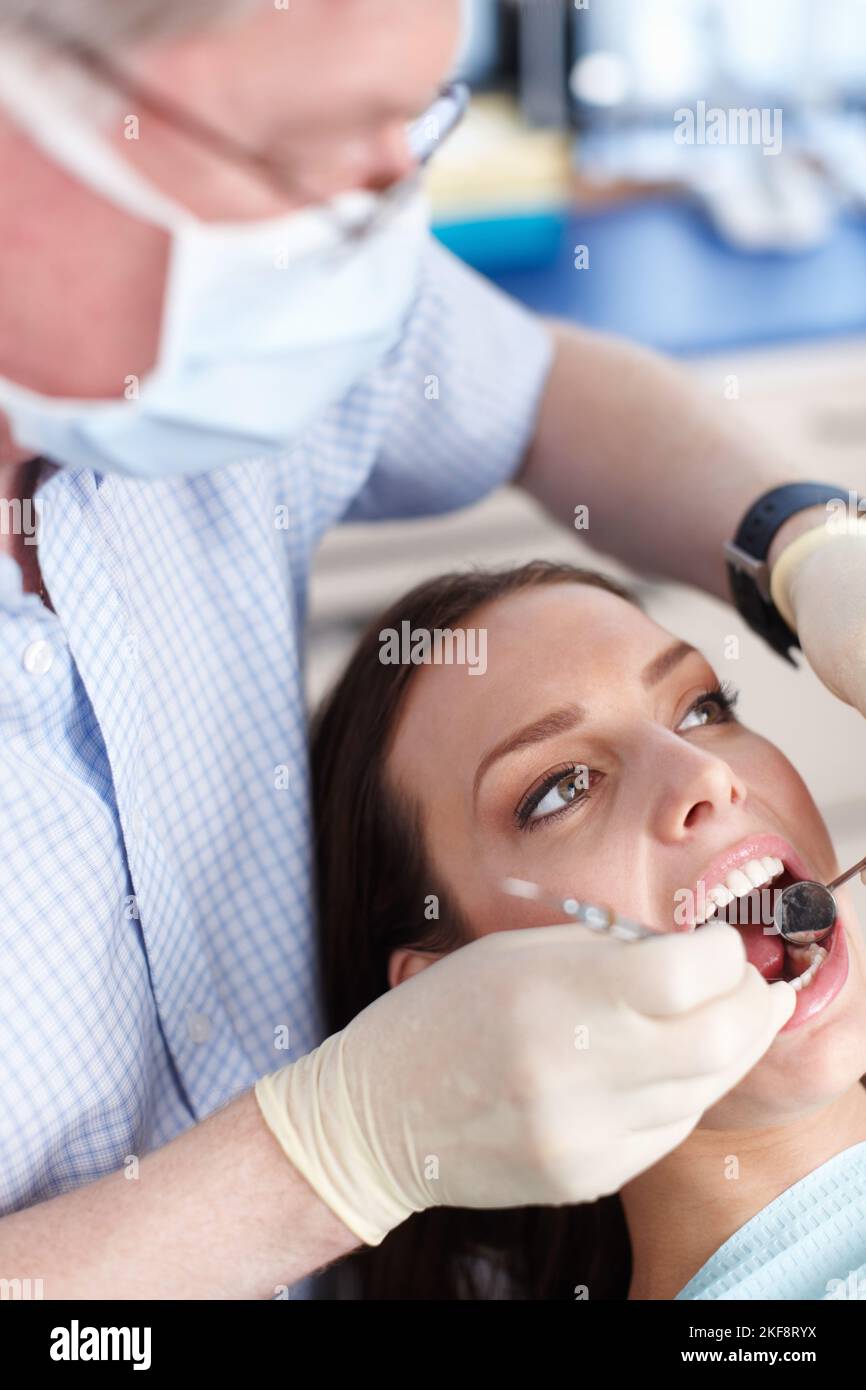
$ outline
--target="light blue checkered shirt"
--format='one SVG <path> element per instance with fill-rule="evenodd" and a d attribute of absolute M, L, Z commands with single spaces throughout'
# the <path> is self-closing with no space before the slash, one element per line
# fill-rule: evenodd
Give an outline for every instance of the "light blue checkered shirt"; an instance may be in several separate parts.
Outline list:
<path fill-rule="evenodd" d="M 97 1178 L 176 1136 L 269 1071 L 307 1052 L 323 1038 L 316 977 L 302 650 L 308 570 L 322 534 L 336 521 L 428 514 L 469 504 L 513 474 L 529 439 L 550 361 L 549 341 L 540 324 L 430 241 L 414 306 L 399 348 L 317 425 L 279 466 L 248 463 L 205 477 L 148 484 L 54 469 L 41 488 L 40 565 L 56 614 L 21 589 L 20 570 L 8 555 L 0 558 L 0 1212 L 9 1212 Z M 428 399 L 430 376 L 438 376 L 438 399 Z"/>

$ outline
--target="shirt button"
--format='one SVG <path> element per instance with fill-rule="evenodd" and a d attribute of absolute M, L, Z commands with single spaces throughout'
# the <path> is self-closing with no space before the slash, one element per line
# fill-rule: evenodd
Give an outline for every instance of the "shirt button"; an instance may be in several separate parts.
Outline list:
<path fill-rule="evenodd" d="M 27 672 L 33 674 L 43 674 L 49 671 L 53 663 L 54 655 L 51 644 L 42 638 L 30 643 L 24 650 L 22 658 L 22 665 Z"/>
<path fill-rule="evenodd" d="M 187 1027 L 192 1041 L 198 1044 L 207 1042 L 211 1035 L 211 1021 L 206 1015 L 192 1012 L 187 1017 Z"/>

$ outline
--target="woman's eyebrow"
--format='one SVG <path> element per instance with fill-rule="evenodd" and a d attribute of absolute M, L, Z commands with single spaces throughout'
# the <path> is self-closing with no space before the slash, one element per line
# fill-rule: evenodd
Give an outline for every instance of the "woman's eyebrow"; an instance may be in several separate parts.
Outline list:
<path fill-rule="evenodd" d="M 482 779 L 492 764 L 520 748 L 544 741 L 560 733 L 569 731 L 586 718 L 585 709 L 578 704 L 572 704 L 553 711 L 510 735 L 486 754 L 482 760 L 476 772 L 473 787 L 473 800 L 476 796 Z"/>
<path fill-rule="evenodd" d="M 667 648 L 648 663 L 641 673 L 641 683 L 646 688 L 650 688 L 656 684 L 678 664 L 688 656 L 692 654 L 700 654 L 696 648 L 686 641 L 679 641 Z"/>

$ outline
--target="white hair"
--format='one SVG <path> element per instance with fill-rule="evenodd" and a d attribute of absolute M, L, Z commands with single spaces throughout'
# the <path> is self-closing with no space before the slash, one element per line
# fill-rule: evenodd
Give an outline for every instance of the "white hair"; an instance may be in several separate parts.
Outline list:
<path fill-rule="evenodd" d="M 262 6 L 262 0 L 52 0 L 49 6 L 44 0 L 0 0 L 0 35 L 3 39 L 19 37 L 40 46 L 67 37 L 110 51 L 126 45 L 157 40 L 200 29 L 205 30 L 250 12 Z"/>

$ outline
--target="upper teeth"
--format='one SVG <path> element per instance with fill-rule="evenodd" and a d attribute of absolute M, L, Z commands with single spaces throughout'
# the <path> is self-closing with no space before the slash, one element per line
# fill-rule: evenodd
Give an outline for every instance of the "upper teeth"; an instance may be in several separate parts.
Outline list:
<path fill-rule="evenodd" d="M 752 859 L 727 874 L 724 880 L 715 884 L 706 891 L 707 911 L 701 922 L 706 922 L 721 908 L 726 906 L 735 898 L 741 897 L 769 883 L 784 871 L 784 863 L 774 855 Z"/>

